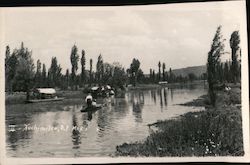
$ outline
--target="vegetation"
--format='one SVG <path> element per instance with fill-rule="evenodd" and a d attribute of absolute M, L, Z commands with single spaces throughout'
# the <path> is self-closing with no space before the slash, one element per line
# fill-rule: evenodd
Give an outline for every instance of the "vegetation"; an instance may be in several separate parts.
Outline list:
<path fill-rule="evenodd" d="M 187 113 L 179 118 L 163 121 L 159 121 L 149 126 L 156 126 L 158 130 L 152 133 L 142 142 L 137 142 L 129 144 L 125 143 L 116 147 L 116 155 L 121 156 L 240 156 L 244 155 L 243 144 L 242 126 L 241 105 L 241 96 L 240 73 L 240 61 L 236 52 L 240 50 L 239 43 L 240 43 L 238 31 L 232 33 L 230 41 L 230 45 L 232 50 L 232 60 L 231 64 L 227 61 L 224 63 L 221 62 L 220 58 L 224 50 L 224 40 L 221 34 L 221 26 L 219 26 L 214 37 L 208 56 L 207 63 L 207 73 L 202 75 L 202 77 L 207 79 L 209 85 L 208 94 L 190 102 L 181 104 L 187 106 L 205 106 L 205 111 L 191 113 Z M 173 81 L 174 77 L 170 67 L 169 74 L 169 81 Z M 189 74 L 188 78 L 192 81 L 194 79 L 194 75 Z"/>
<path fill-rule="evenodd" d="M 104 85 L 108 84 L 116 88 L 122 89 L 131 83 L 135 87 L 142 84 L 157 84 L 161 81 L 166 81 L 170 83 L 183 83 L 192 82 L 196 80 L 208 80 L 209 86 L 209 93 L 210 99 L 213 105 L 215 104 L 216 96 L 214 90 L 219 84 L 232 82 L 236 83 L 240 81 L 240 70 L 241 66 L 239 56 L 240 58 L 240 49 L 239 45 L 240 41 L 238 31 L 233 32 L 230 40 L 230 44 L 232 51 L 232 61 L 221 62 L 219 57 L 223 54 L 224 44 L 224 40 L 221 34 L 221 27 L 218 27 L 210 50 L 208 54 L 207 69 L 207 73 L 202 73 L 199 77 L 193 73 L 191 73 L 184 75 L 181 74 L 175 75 L 171 67 L 168 70 L 165 63 L 161 61 L 157 62 L 156 65 L 157 70 L 150 68 L 149 71 L 149 75 L 144 73 L 140 67 L 141 63 L 139 59 L 133 58 L 129 68 L 125 68 L 120 64 L 118 62 L 110 63 L 105 62 L 101 53 L 98 57 L 96 65 L 96 71 L 93 71 L 93 59 L 89 60 L 90 65 L 89 69 L 85 67 L 86 63 L 86 52 L 82 49 L 80 59 L 78 52 L 78 46 L 73 45 L 69 59 L 71 63 L 71 72 L 67 67 L 65 74 L 62 73 L 62 69 L 56 57 L 52 57 L 50 67 L 46 70 L 47 66 L 38 59 L 36 62 L 36 69 L 32 57 L 32 52 L 21 43 L 21 47 L 12 51 L 9 46 L 6 46 L 5 67 L 6 85 L 5 92 L 13 92 L 20 91 L 27 92 L 27 98 L 29 93 L 30 89 L 38 87 L 52 87 L 64 90 L 71 88 L 71 90 L 75 90 L 80 87 L 83 88 L 94 85 Z M 79 74 L 77 73 L 79 60 L 81 65 L 81 70 Z"/>
<path fill-rule="evenodd" d="M 221 55 L 224 54 L 224 43 L 225 39 L 223 39 L 221 32 L 221 26 L 219 26 L 214 37 L 213 42 L 211 46 L 211 48 L 208 54 L 207 65 L 207 78 L 209 86 L 209 95 L 211 102 L 212 105 L 215 106 L 216 96 L 215 88 L 221 84 L 224 83 L 235 82 L 233 83 L 240 82 L 240 68 L 241 68 L 240 64 L 240 60 L 237 53 L 240 49 L 239 44 L 240 42 L 239 35 L 238 31 L 233 32 L 230 39 L 230 44 L 232 51 L 232 62 L 230 66 L 230 62 L 226 61 L 227 62 L 222 63 L 220 59 Z"/>
<path fill-rule="evenodd" d="M 178 118 L 164 121 L 159 121 L 149 127 L 156 126 L 158 130 L 152 133 L 142 142 L 137 142 L 129 144 L 127 143 L 117 146 L 116 151 L 116 156 L 190 156 L 240 156 L 244 155 L 243 144 L 241 113 L 241 108 L 236 105 L 241 102 L 240 97 L 240 86 L 234 86 L 230 92 L 224 91 L 218 91 L 217 104 L 214 106 L 208 106 L 205 111 L 188 113 Z M 202 96 L 202 97 L 192 102 L 188 103 L 189 106 L 210 105 L 206 96 Z"/>

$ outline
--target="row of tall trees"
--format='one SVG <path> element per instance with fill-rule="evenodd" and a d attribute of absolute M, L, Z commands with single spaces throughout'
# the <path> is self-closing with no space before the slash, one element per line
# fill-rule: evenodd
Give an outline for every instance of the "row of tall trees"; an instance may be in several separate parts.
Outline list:
<path fill-rule="evenodd" d="M 62 73 L 62 69 L 56 57 L 52 57 L 50 67 L 46 70 L 46 65 L 41 63 L 41 62 L 38 58 L 35 68 L 34 62 L 32 58 L 32 52 L 27 48 L 25 48 L 23 43 L 21 43 L 21 47 L 17 49 L 14 49 L 12 53 L 9 46 L 6 47 L 5 67 L 6 87 L 6 91 L 10 92 L 15 91 L 28 91 L 32 88 L 37 87 L 57 87 L 63 89 L 67 89 L 70 87 L 74 90 L 85 85 L 100 84 L 112 84 L 113 86 L 122 87 L 127 81 L 127 76 L 125 70 L 123 66 L 117 62 L 112 64 L 108 63 L 104 63 L 101 53 L 97 60 L 96 68 L 96 72 L 93 71 L 93 59 L 89 59 L 90 66 L 89 70 L 86 70 L 86 59 L 84 50 L 81 51 L 81 59 L 80 59 L 77 46 L 75 45 L 72 47 L 70 56 L 71 68 L 71 74 L 69 69 L 67 69 L 65 74 Z M 77 75 L 79 59 L 81 66 L 81 73 Z"/>
<path fill-rule="evenodd" d="M 88 70 L 86 68 L 86 54 L 84 50 L 81 50 L 81 59 L 79 55 L 77 46 L 73 45 L 70 55 L 71 69 L 67 69 L 65 74 L 62 73 L 62 69 L 56 57 L 52 57 L 50 67 L 47 69 L 45 64 L 38 59 L 36 62 L 36 68 L 32 58 L 32 52 L 25 48 L 23 43 L 21 43 L 21 47 L 17 49 L 14 49 L 12 53 L 9 46 L 6 47 L 5 69 L 6 79 L 6 91 L 26 91 L 31 88 L 38 87 L 57 87 L 63 89 L 67 89 L 70 87 L 75 90 L 79 87 L 83 87 L 87 84 L 91 86 L 93 84 L 111 84 L 114 86 L 121 87 L 127 84 L 133 84 L 134 86 L 138 83 L 158 83 L 159 81 L 180 82 L 185 82 L 189 80 L 189 77 L 175 76 L 172 72 L 171 67 L 167 73 L 165 63 L 158 62 L 159 72 L 155 74 L 155 70 L 150 69 L 150 73 L 149 76 L 144 74 L 140 66 L 141 64 L 139 60 L 134 58 L 131 63 L 130 67 L 125 71 L 124 67 L 120 64 L 116 62 L 112 64 L 106 62 L 105 63 L 101 54 L 98 57 L 96 65 L 96 72 L 93 72 L 93 59 L 88 60 L 90 66 Z M 79 62 L 80 60 L 81 70 L 80 74 L 77 74 L 79 66 Z"/>
<path fill-rule="evenodd" d="M 221 30 L 222 26 L 219 26 L 216 31 L 211 47 L 210 51 L 208 52 L 207 67 L 207 80 L 209 85 L 209 89 L 208 93 L 209 93 L 210 100 L 213 106 L 215 106 L 216 102 L 216 92 L 215 90 L 217 85 L 224 83 L 235 83 L 235 84 L 241 81 L 241 62 L 240 58 L 241 56 L 241 52 L 239 44 L 240 44 L 240 40 L 239 31 L 234 31 L 231 35 L 229 43 L 231 48 L 231 61 L 221 62 L 221 56 L 226 53 L 224 51 L 225 44 L 225 40 L 222 35 Z"/>
<path fill-rule="evenodd" d="M 154 72 L 156 71 L 152 69 L 150 69 L 149 80 L 151 83 L 156 83 L 162 81 L 166 81 L 170 83 L 174 82 L 178 82 L 179 78 L 182 78 L 182 76 L 176 77 L 176 76 L 172 71 L 171 67 L 170 67 L 168 72 L 166 71 L 166 67 L 165 63 L 160 64 L 162 63 L 159 60 L 158 67 L 158 73 Z"/>

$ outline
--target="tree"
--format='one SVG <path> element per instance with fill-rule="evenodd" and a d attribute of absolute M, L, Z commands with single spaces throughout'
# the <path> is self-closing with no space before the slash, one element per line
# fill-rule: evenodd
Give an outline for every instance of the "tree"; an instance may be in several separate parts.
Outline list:
<path fill-rule="evenodd" d="M 81 64 L 82 71 L 81 72 L 81 84 L 85 83 L 85 75 L 86 77 L 85 72 L 85 65 L 86 61 L 85 56 L 85 52 L 86 51 L 82 50 Z"/>
<path fill-rule="evenodd" d="M 142 83 L 146 81 L 144 81 L 145 79 L 145 77 L 143 72 L 139 67 L 137 75 L 138 82 Z"/>
<path fill-rule="evenodd" d="M 44 63 L 42 69 L 42 86 L 45 87 L 47 86 L 47 78 L 46 73 L 47 75 L 46 71 L 46 67 Z"/>
<path fill-rule="evenodd" d="M 218 65 L 220 65 L 220 57 L 224 50 L 224 40 L 221 33 L 221 26 L 219 26 L 213 39 L 213 43 L 212 43 L 210 51 L 208 52 L 207 67 L 207 75 L 209 87 L 209 94 L 210 100 L 212 105 L 215 106 L 216 98 L 216 94 L 214 90 L 214 87 L 218 81 L 216 75 L 218 71 L 217 68 Z"/>
<path fill-rule="evenodd" d="M 90 79 L 90 85 L 91 85 L 93 80 L 92 69 L 93 61 L 94 60 L 90 59 L 90 72 L 89 70 L 90 74 L 89 72 L 90 77 L 89 75 Z"/>
<path fill-rule="evenodd" d="M 196 79 L 197 79 L 196 75 L 193 73 L 189 73 L 188 76 L 189 80 L 192 82 Z"/>
<path fill-rule="evenodd" d="M 15 90 L 24 91 L 26 92 L 26 98 L 29 99 L 29 96 L 30 90 L 33 86 L 34 70 L 34 65 L 32 57 L 32 52 L 27 49 L 29 48 L 25 48 L 23 42 L 21 44 L 21 48 L 13 52 L 16 54 L 17 60 L 16 72 L 14 77 L 13 88 L 14 86 Z"/>
<path fill-rule="evenodd" d="M 240 40 L 239 31 L 234 31 L 231 35 L 230 41 L 230 45 L 232 52 L 232 75 L 233 81 L 235 84 L 238 80 L 239 82 L 239 71 L 238 56 L 237 51 L 241 50 L 240 49 L 239 44 L 240 44 Z"/>
<path fill-rule="evenodd" d="M 150 73 L 149 78 L 150 82 L 153 82 L 152 75 L 153 72 L 151 68 L 150 69 Z"/>
<path fill-rule="evenodd" d="M 225 81 L 228 82 L 230 81 L 230 74 L 229 67 L 230 65 L 227 60 L 224 64 L 223 72 L 223 76 Z"/>
<path fill-rule="evenodd" d="M 155 81 L 155 70 L 153 70 L 152 73 L 152 79 L 154 83 Z"/>
<path fill-rule="evenodd" d="M 42 78 L 41 63 L 39 59 L 37 61 L 37 68 L 35 76 L 34 80 L 35 78 L 35 86 L 37 87 L 41 87 L 42 83 Z"/>
<path fill-rule="evenodd" d="M 79 57 L 77 50 L 78 52 L 78 50 L 76 46 L 77 45 L 74 45 L 71 50 L 71 54 L 70 58 L 72 67 L 71 73 L 72 83 L 72 89 L 76 84 L 76 73 L 78 69 L 78 65 Z"/>
<path fill-rule="evenodd" d="M 133 80 L 133 85 L 135 86 L 137 81 L 137 77 L 138 71 L 140 67 L 140 61 L 139 60 L 134 58 L 132 61 L 131 65 L 130 66 L 130 74 L 133 76 L 131 76 Z"/>
<path fill-rule="evenodd" d="M 158 67 L 159 68 L 158 75 L 158 81 L 161 81 L 161 62 L 159 60 Z"/>
<path fill-rule="evenodd" d="M 114 74 L 114 65 L 112 65 L 108 63 L 104 63 L 103 65 L 104 71 L 102 81 L 108 83 L 106 84 L 111 84 L 112 82 L 112 78 Z"/>
<path fill-rule="evenodd" d="M 60 65 L 57 64 L 57 59 L 56 57 L 52 57 L 51 64 L 51 66 L 49 70 L 49 86 L 54 87 L 61 87 L 61 78 L 62 76 L 61 72 L 62 68 L 61 69 Z"/>
<path fill-rule="evenodd" d="M 66 87 L 68 90 L 70 78 L 69 72 L 69 69 L 67 69 L 66 72 L 65 76 L 66 82 Z"/>
<path fill-rule="evenodd" d="M 98 60 L 96 66 L 96 79 L 98 83 L 102 83 L 103 71 L 104 73 L 103 69 L 104 71 L 103 66 L 103 59 L 101 53 L 98 57 Z"/>
<path fill-rule="evenodd" d="M 166 81 L 165 73 L 165 69 L 166 69 L 165 63 L 163 63 L 162 66 L 162 73 L 163 81 Z"/>
<path fill-rule="evenodd" d="M 10 51 L 10 47 L 8 46 L 6 46 L 5 59 L 5 81 L 6 87 L 5 85 L 6 90 L 12 92 L 13 84 L 13 80 L 15 76 L 17 63 L 18 62 L 17 59 L 17 50 L 15 51 L 11 54 Z"/>
<path fill-rule="evenodd" d="M 172 83 L 173 81 L 173 75 L 171 67 L 169 70 L 169 82 Z"/>
<path fill-rule="evenodd" d="M 112 65 L 113 71 L 112 82 L 111 82 L 113 87 L 123 89 L 126 82 L 126 75 L 125 70 L 120 63 L 116 62 L 115 61 Z"/>

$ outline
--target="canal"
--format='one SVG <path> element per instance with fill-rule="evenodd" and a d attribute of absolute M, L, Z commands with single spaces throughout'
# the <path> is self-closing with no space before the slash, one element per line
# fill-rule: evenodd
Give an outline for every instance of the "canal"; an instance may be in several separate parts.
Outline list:
<path fill-rule="evenodd" d="M 206 93 L 206 89 L 202 86 L 189 86 L 168 89 L 164 87 L 155 89 L 135 90 L 126 92 L 125 97 L 121 98 L 111 98 L 104 100 L 110 104 L 92 114 L 82 113 L 80 112 L 83 103 L 83 99 L 79 99 L 65 100 L 61 102 L 46 103 L 24 104 L 6 105 L 6 142 L 7 156 L 12 157 L 54 157 L 63 158 L 67 157 L 110 156 L 115 152 L 116 146 L 126 142 L 143 141 L 149 134 L 149 129 L 147 125 L 155 122 L 158 120 L 162 120 L 174 118 L 191 111 L 199 111 L 203 108 L 197 107 L 189 107 L 176 105 L 190 101 Z M 100 103 L 104 102 L 103 98 L 96 101 Z"/>

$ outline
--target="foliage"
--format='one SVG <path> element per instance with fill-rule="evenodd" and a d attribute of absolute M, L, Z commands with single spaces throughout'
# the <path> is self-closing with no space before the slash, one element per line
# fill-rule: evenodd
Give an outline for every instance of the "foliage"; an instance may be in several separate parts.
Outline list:
<path fill-rule="evenodd" d="M 61 69 L 60 65 L 57 64 L 57 59 L 56 57 L 52 57 L 51 63 L 51 67 L 49 68 L 48 75 L 48 85 L 51 87 L 60 87 L 61 85 L 61 80 L 62 76 L 61 72 L 62 68 Z"/>
<path fill-rule="evenodd" d="M 71 71 L 72 85 L 72 89 L 76 84 L 76 73 L 78 69 L 78 62 L 79 60 L 78 49 L 76 45 L 74 45 L 71 50 L 71 54 L 70 58 L 72 67 Z"/>
<path fill-rule="evenodd" d="M 165 63 L 163 63 L 162 66 L 162 80 L 165 81 L 166 81 L 165 71 L 166 67 Z"/>
<path fill-rule="evenodd" d="M 93 65 L 93 61 L 94 60 L 90 59 L 90 71 L 89 72 L 90 82 L 89 82 L 90 84 L 90 86 L 93 80 L 93 75 L 92 71 Z"/>
<path fill-rule="evenodd" d="M 207 65 L 208 82 L 209 86 L 209 95 L 211 102 L 213 106 L 215 105 L 216 95 L 214 87 L 218 82 L 219 80 L 217 75 L 219 71 L 218 72 L 218 67 L 220 64 L 220 57 L 224 50 L 224 40 L 222 37 L 221 30 L 221 26 L 219 26 L 213 39 L 213 44 L 212 42 L 211 48 L 208 54 Z"/>
<path fill-rule="evenodd" d="M 11 67 L 10 71 L 16 71 L 12 73 L 8 76 L 13 76 L 11 80 L 12 81 L 14 81 L 10 84 L 12 85 L 11 89 L 12 89 L 15 91 L 23 91 L 27 92 L 26 94 L 28 100 L 29 97 L 29 92 L 32 87 L 33 87 L 34 71 L 34 65 L 32 57 L 32 52 L 27 49 L 29 48 L 25 48 L 23 43 L 21 43 L 21 47 L 19 49 L 15 49 L 13 52 L 12 56 L 10 57 L 11 61 L 9 61 L 8 66 Z M 15 66 L 11 65 L 14 64 L 15 64 Z"/>
<path fill-rule="evenodd" d="M 42 77 L 41 64 L 40 60 L 37 60 L 37 68 L 34 79 L 35 83 L 36 88 L 37 87 L 41 87 L 42 85 Z"/>
<path fill-rule="evenodd" d="M 234 83 L 239 82 L 240 72 L 239 68 L 240 66 L 239 67 L 238 56 L 237 51 L 241 50 L 240 49 L 239 44 L 240 44 L 240 40 L 239 31 L 234 31 L 231 35 L 230 41 L 230 45 L 232 52 L 232 69 L 231 69 L 233 81 Z"/>
<path fill-rule="evenodd" d="M 158 74 L 158 81 L 161 81 L 161 62 L 159 60 L 158 67 L 159 68 L 158 71 L 159 69 Z"/>
<path fill-rule="evenodd" d="M 103 61 L 103 60 L 101 53 L 98 57 L 98 60 L 96 66 L 96 80 L 98 83 L 102 83 L 103 73 L 104 75 Z"/>
<path fill-rule="evenodd" d="M 85 62 L 86 64 L 85 52 L 86 51 L 82 50 L 81 64 L 82 69 L 81 74 L 81 84 L 85 83 L 86 78 L 85 71 Z"/>
<path fill-rule="evenodd" d="M 135 86 L 137 81 L 138 71 L 140 67 L 140 61 L 137 59 L 133 58 L 132 62 L 129 69 L 129 72 L 131 76 L 134 87 Z"/>
<path fill-rule="evenodd" d="M 237 89 L 230 92 L 221 92 L 217 99 L 221 100 L 222 104 L 212 107 L 205 111 L 197 112 L 190 112 L 177 119 L 174 119 L 162 121 L 152 124 L 156 126 L 158 130 L 151 133 L 144 142 L 127 143 L 117 146 L 116 151 L 116 155 L 121 156 L 155 156 L 159 157 L 166 156 L 240 156 L 244 155 L 243 142 L 241 110 L 234 105 L 235 98 L 240 98 L 240 91 Z"/>

